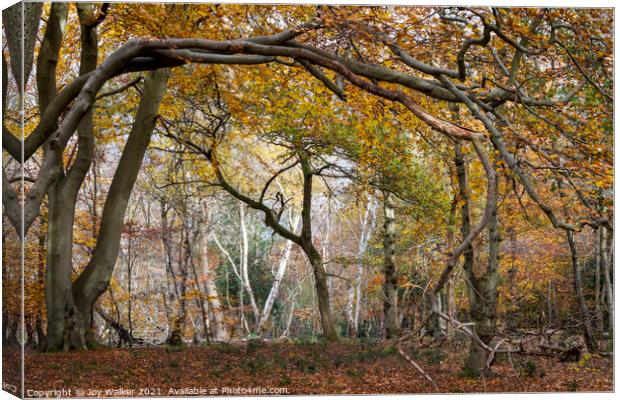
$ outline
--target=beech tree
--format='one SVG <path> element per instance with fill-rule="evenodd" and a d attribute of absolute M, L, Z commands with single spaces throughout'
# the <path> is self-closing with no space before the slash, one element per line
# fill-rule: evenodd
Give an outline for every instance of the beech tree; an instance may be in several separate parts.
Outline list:
<path fill-rule="evenodd" d="M 590 348 L 594 350 L 588 306 L 584 300 L 574 237 L 588 229 L 600 231 L 598 285 L 604 287 L 610 328 L 613 320 L 611 189 L 612 141 L 611 14 L 602 10 L 468 8 L 326 7 L 253 7 L 258 24 L 248 20 L 233 6 L 209 6 L 76 4 L 74 17 L 70 4 L 53 3 L 48 7 L 24 2 L 24 45 L 22 61 L 18 35 L 6 35 L 8 51 L 3 54 L 3 116 L 14 112 L 17 97 L 36 98 L 36 115 L 21 141 L 15 131 L 26 128 L 5 117 L 3 121 L 3 148 L 10 161 L 3 168 L 3 212 L 20 238 L 25 239 L 38 220 L 47 223 L 45 272 L 46 326 L 45 350 L 77 349 L 95 345 L 93 311 L 98 300 L 109 286 L 116 266 L 127 205 L 155 129 L 210 165 L 209 180 L 248 208 L 263 213 L 265 224 L 281 237 L 301 247 L 311 266 L 323 335 L 328 341 L 337 339 L 327 262 L 319 250 L 312 215 L 317 183 L 326 178 L 351 178 L 350 169 L 381 171 L 361 149 L 386 152 L 372 121 L 409 127 L 401 136 L 409 140 L 435 140 L 450 148 L 457 182 L 461 233 L 443 251 L 443 267 L 425 293 L 431 308 L 405 338 L 417 338 L 429 317 L 439 317 L 470 338 L 473 344 L 468 364 L 474 374 L 485 373 L 495 352 L 490 346 L 496 330 L 502 222 L 498 205 L 500 195 L 514 197 L 522 208 L 525 200 L 567 239 L 574 275 L 574 290 Z M 255 136 L 286 146 L 287 164 L 275 171 L 258 191 L 240 187 L 230 166 L 236 154 L 226 151 L 220 132 L 230 130 L 228 116 L 197 121 L 214 123 L 185 132 L 185 122 L 171 117 L 183 112 L 167 109 L 166 86 L 189 88 L 208 83 L 211 95 L 226 81 L 233 81 L 240 89 L 223 91 L 218 99 L 237 120 L 256 130 Z M 91 167 L 98 140 L 97 106 L 132 88 L 140 89 L 138 107 L 111 182 L 96 231 L 96 244 L 88 261 L 73 279 L 75 220 L 79 192 Z M 401 180 L 389 188 L 379 180 L 372 180 L 384 193 L 384 305 L 386 338 L 399 337 L 398 291 L 393 198 L 408 199 Z M 293 117 L 274 132 L 260 132 L 255 110 L 262 104 L 250 94 L 268 88 L 284 99 L 293 92 L 299 105 Z M 439 299 L 460 261 L 469 283 L 469 311 L 476 328 L 470 329 L 443 311 Z M 298 172 L 301 209 L 300 225 L 282 222 L 288 200 L 272 187 L 279 175 Z M 274 291 L 261 311 L 252 289 L 245 255 L 238 268 L 259 332 L 269 314 L 287 263 L 284 256 L 275 278 Z M 185 229 L 186 255 L 208 271 L 208 233 L 202 229 Z M 209 65 L 214 79 L 198 82 L 181 79 L 183 70 L 202 78 L 197 65 Z M 219 298 L 209 302 L 214 314 L 215 336 L 224 337 L 223 316 L 217 313 Z M 464 153 L 477 172 L 477 197 L 473 200 Z M 100 32 L 110 15 L 120 18 L 123 31 Z M 482 273 L 473 263 L 485 237 L 487 261 Z M 79 56 L 67 44 L 79 28 Z M 305 83 L 287 93 L 292 76 L 303 76 Z M 16 165 L 27 166 L 33 177 L 15 176 Z M 28 87 L 28 78 L 36 58 L 36 87 Z M 329 124 L 307 109 L 311 98 Z M 218 294 L 215 283 L 206 285 L 209 298 Z M 283 103 L 274 102 L 263 109 L 275 113 Z M 312 121 L 306 125 L 299 117 L 304 111 Z M 190 233 L 200 240 L 201 246 L 191 244 Z M 574 207 L 569 213 L 562 207 L 570 200 Z M 33 44 L 40 29 L 41 45 Z M 422 22 L 433 29 L 417 29 Z M 345 154 L 346 162 L 332 161 Z M 41 12 L 47 22 L 39 26 Z M 14 78 L 9 83 L 8 65 Z"/>

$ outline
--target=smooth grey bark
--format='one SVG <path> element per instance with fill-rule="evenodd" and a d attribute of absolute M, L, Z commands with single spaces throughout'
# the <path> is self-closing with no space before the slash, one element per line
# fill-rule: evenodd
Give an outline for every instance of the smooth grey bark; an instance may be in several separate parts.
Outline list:
<path fill-rule="evenodd" d="M 53 3 L 51 7 L 48 22 L 37 60 L 37 74 L 36 76 L 39 102 L 42 114 L 46 110 L 48 106 L 56 96 L 57 92 L 56 83 L 56 69 L 61 45 L 67 20 L 68 8 L 68 3 Z"/>
<path fill-rule="evenodd" d="M 78 193 L 91 164 L 93 154 L 94 142 L 92 110 L 87 110 L 77 126 L 78 136 L 76 158 L 66 173 L 61 153 L 56 153 L 55 162 L 52 167 L 58 177 L 47 190 L 48 204 L 48 235 L 45 289 L 48 326 L 46 341 L 46 351 L 82 349 L 86 348 L 85 325 L 85 316 L 78 311 L 71 288 L 72 278 L 73 227 Z M 96 26 L 89 25 L 89 19 L 92 15 L 92 4 L 79 4 L 78 9 L 81 32 L 80 74 L 89 73 L 96 68 L 98 49 Z M 52 141 L 46 151 L 46 157 L 50 154 L 54 155 Z M 41 104 L 39 108 L 43 111 L 47 105 Z M 49 68 L 55 71 L 55 65 Z"/>
<path fill-rule="evenodd" d="M 91 326 L 93 306 L 99 297 L 108 287 L 116 262 L 118 254 L 123 223 L 127 205 L 155 125 L 160 104 L 165 91 L 169 75 L 169 69 L 163 69 L 150 73 L 145 80 L 143 92 L 133 126 L 124 148 L 110 187 L 103 209 L 97 242 L 90 261 L 73 285 L 73 293 L 82 314 L 86 319 L 87 333 L 89 341 L 93 341 Z"/>
<path fill-rule="evenodd" d="M 43 218 L 42 217 L 38 227 L 37 238 L 38 244 L 39 264 L 37 274 L 37 284 L 44 288 L 45 281 L 46 243 L 46 231 Z M 35 325 L 37 337 L 37 350 L 44 351 L 46 344 L 46 336 L 45 331 L 43 328 L 43 313 L 42 315 L 43 306 L 42 301 L 38 306 L 38 311 L 36 317 L 36 323 Z"/>
<path fill-rule="evenodd" d="M 400 321 L 398 311 L 398 273 L 395 258 L 396 230 L 394 195 L 390 193 L 384 193 L 384 265 L 383 304 L 385 320 L 384 325 L 384 335 L 386 339 L 392 339 L 397 337 L 400 331 Z"/>
<path fill-rule="evenodd" d="M 302 248 L 304 251 L 312 268 L 315 279 L 315 290 L 317 298 L 317 305 L 319 310 L 321 326 L 324 336 L 327 341 L 334 341 L 339 339 L 334 326 L 331 310 L 331 306 L 329 298 L 329 292 L 327 282 L 327 277 L 322 259 L 319 253 L 313 245 L 305 244 Z"/>
<path fill-rule="evenodd" d="M 39 109 L 42 113 L 56 94 L 56 82 L 55 75 L 57 60 L 67 15 L 67 4 L 61 3 L 56 3 L 52 6 L 48 22 L 37 60 L 37 91 L 39 95 Z M 32 3 L 25 3 L 24 8 L 25 17 L 29 20 L 24 39 L 24 47 L 25 59 L 22 61 L 21 44 L 22 34 L 21 29 L 8 29 L 9 26 L 15 26 L 17 20 L 21 22 L 22 2 L 15 5 L 3 11 L 3 17 L 5 24 L 11 57 L 11 63 L 14 76 L 20 87 L 23 62 L 27 78 L 30 73 L 33 62 L 33 53 L 29 46 L 34 45 L 41 12 L 42 4 Z M 45 186 L 34 185 L 29 189 L 28 199 L 33 201 L 26 202 L 22 208 L 15 190 L 14 191 L 3 169 L 3 204 L 5 213 L 15 228 L 20 239 L 26 233 L 22 222 L 22 211 L 24 218 L 25 225 L 31 224 L 39 213 L 38 209 L 45 196 L 47 186 L 55 176 L 58 170 L 52 167 L 44 176 Z M 3 135 L 3 146 L 17 161 L 22 162 L 22 152 L 25 142 L 20 138 L 15 137 L 6 126 L 3 119 L 2 131 Z M 8 72 L 6 61 L 3 54 L 2 93 L 2 110 L 4 116 L 7 104 Z"/>

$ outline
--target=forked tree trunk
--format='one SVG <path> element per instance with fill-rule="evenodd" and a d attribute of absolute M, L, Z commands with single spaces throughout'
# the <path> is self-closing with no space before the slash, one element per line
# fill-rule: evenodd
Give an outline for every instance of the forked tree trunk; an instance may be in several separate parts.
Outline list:
<path fill-rule="evenodd" d="M 300 152 L 299 157 L 303 175 L 302 230 L 299 243 L 307 257 L 313 269 L 317 299 L 323 333 L 324 336 L 327 341 L 334 341 L 338 340 L 338 335 L 335 328 L 331 310 L 330 297 L 327 282 L 327 277 L 324 264 L 320 254 L 312 242 L 312 204 L 313 182 L 314 172 L 306 154 Z"/>
<path fill-rule="evenodd" d="M 77 156 L 71 167 L 65 173 L 64 162 L 59 156 L 54 167 L 59 177 L 48 189 L 48 238 L 46 272 L 46 298 L 48 329 L 45 347 L 47 351 L 82 349 L 86 347 L 86 322 L 90 323 L 90 318 L 82 315 L 76 306 L 72 291 L 72 270 L 73 226 L 78 192 L 92 162 L 94 142 L 92 109 L 84 115 L 78 126 Z M 92 5 L 80 4 L 78 8 L 81 31 L 81 51 L 80 74 L 88 73 L 96 68 L 98 49 L 96 27 L 86 23 L 92 12 Z M 43 87 L 44 96 L 39 98 L 40 102 L 39 107 L 44 110 L 55 94 L 56 87 Z M 55 28 L 61 30 L 64 22 L 62 12 L 50 16 L 50 36 Z M 51 50 L 48 48 L 42 57 L 57 58 L 57 48 Z M 46 39 L 53 42 L 50 47 L 55 47 L 61 38 L 57 35 L 51 40 L 46 31 Z M 55 64 L 52 63 L 46 72 L 55 72 Z M 51 151 L 49 142 L 45 151 Z M 51 81 L 55 85 L 55 78 Z"/>
<path fill-rule="evenodd" d="M 494 192 L 492 211 L 488 226 L 489 249 L 488 254 L 488 264 L 485 272 L 480 275 L 475 274 L 474 261 L 474 248 L 470 244 L 463 254 L 464 258 L 463 267 L 467 280 L 470 317 L 475 324 L 475 331 L 478 336 L 485 344 L 489 344 L 496 332 L 497 310 L 497 287 L 499 280 L 499 276 L 497 272 L 499 256 L 499 248 L 500 242 L 497 203 L 498 192 L 496 186 Z M 461 236 L 466 237 L 470 233 L 471 225 L 468 169 L 459 143 L 455 147 L 455 162 L 459 187 L 459 195 L 462 202 L 461 211 Z M 473 376 L 486 375 L 490 372 L 487 365 L 489 354 L 487 350 L 481 347 L 472 340 L 470 346 L 470 351 L 464 366 L 465 373 Z"/>

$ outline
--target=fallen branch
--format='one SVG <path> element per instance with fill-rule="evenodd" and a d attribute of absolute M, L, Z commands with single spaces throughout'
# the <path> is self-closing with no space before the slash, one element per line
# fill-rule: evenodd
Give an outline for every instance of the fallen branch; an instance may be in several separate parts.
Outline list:
<path fill-rule="evenodd" d="M 402 347 L 402 342 L 398 342 L 397 347 L 399 353 L 421 374 L 432 384 L 435 390 L 439 390 L 437 385 L 434 381 L 423 369 L 406 354 Z"/>

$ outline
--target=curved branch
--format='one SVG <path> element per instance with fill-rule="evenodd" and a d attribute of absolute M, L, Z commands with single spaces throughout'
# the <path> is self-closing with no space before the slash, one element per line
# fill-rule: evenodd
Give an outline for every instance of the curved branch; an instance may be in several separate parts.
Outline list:
<path fill-rule="evenodd" d="M 482 145 L 476 138 L 471 141 L 478 156 L 484 168 L 487 179 L 487 192 L 485 209 L 477 225 L 472 229 L 468 235 L 451 253 L 448 259 L 446 268 L 443 271 L 437 283 L 431 292 L 436 295 L 443 287 L 446 283 L 459 258 L 467 248 L 482 231 L 487 225 L 496 206 L 495 199 L 496 183 L 496 174 L 488 158 Z"/>
<path fill-rule="evenodd" d="M 513 154 L 510 153 L 503 142 L 502 135 L 492 122 L 469 97 L 455 87 L 453 83 L 446 77 L 440 76 L 439 78 L 444 85 L 456 95 L 463 100 L 474 117 L 482 122 L 487 130 L 491 133 L 491 140 L 503 159 L 511 170 L 518 176 L 530 197 L 548 217 L 554 227 L 569 230 L 576 230 L 575 227 L 557 218 L 551 207 L 544 202 L 539 196 L 530 180 L 518 164 Z"/>
<path fill-rule="evenodd" d="M 471 46 L 476 45 L 483 47 L 487 45 L 490 40 L 490 36 L 491 30 L 489 26 L 485 23 L 483 30 L 482 37 L 475 39 L 471 38 L 466 40 L 463 44 L 457 55 L 458 74 L 461 81 L 464 81 L 466 77 L 466 71 L 465 56 L 467 52 Z"/>

